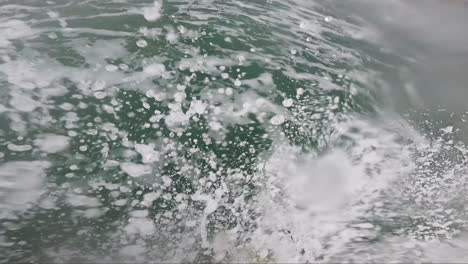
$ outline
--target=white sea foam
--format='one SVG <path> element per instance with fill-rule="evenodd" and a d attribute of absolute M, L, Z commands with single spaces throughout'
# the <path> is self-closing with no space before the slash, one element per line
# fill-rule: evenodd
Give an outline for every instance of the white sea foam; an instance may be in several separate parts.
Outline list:
<path fill-rule="evenodd" d="M 143 11 L 143 15 L 145 19 L 151 22 L 153 22 L 157 20 L 161 17 L 161 11 L 162 5 L 161 1 L 157 0 L 155 0 L 152 6 L 144 8 Z"/>
<path fill-rule="evenodd" d="M 34 144 L 41 150 L 48 153 L 55 153 L 60 152 L 64 150 L 69 146 L 69 142 L 70 138 L 66 136 L 59 135 L 53 134 L 43 134 L 38 137 L 38 138 L 34 140 Z"/>
<path fill-rule="evenodd" d="M 14 215 L 13 212 L 21 212 L 27 209 L 36 202 L 37 202 L 43 192 L 44 192 L 43 185 L 45 177 L 45 170 L 51 165 L 50 162 L 44 161 L 14 161 L 10 162 L 6 162 L 0 166 L 0 209 L 0 218 L 10 217 Z"/>
<path fill-rule="evenodd" d="M 121 170 L 128 174 L 129 176 L 134 177 L 139 177 L 150 174 L 152 170 L 152 167 L 148 165 L 136 164 L 137 163 L 128 162 L 124 162 L 120 164 L 120 166 Z"/>
<path fill-rule="evenodd" d="M 407 252 L 425 255 L 417 260 L 465 260 L 466 239 L 451 240 L 466 223 L 464 211 L 455 205 L 464 203 L 465 167 L 449 149 L 466 154 L 465 147 L 439 137 L 431 143 L 398 117 L 378 121 L 353 117 L 347 111 L 362 97 L 361 83 L 385 89 L 395 88 L 383 82 L 380 71 L 365 67 L 378 63 L 360 49 L 349 49 L 350 36 L 367 40 L 380 37 L 378 30 L 360 28 L 336 14 L 322 14 L 322 8 L 314 9 L 316 2 L 307 0 L 257 3 L 233 1 L 226 5 L 213 0 L 170 3 L 169 9 L 175 8 L 174 26 L 158 27 L 164 11 L 162 1 L 140 4 L 117 0 L 102 10 L 103 3 L 94 3 L 85 8 L 99 8 L 97 15 L 61 17 L 68 7 L 62 4 L 56 11 L 43 12 L 50 16 L 26 22 L 17 19 L 3 20 L 0 26 L 0 71 L 7 86 L 1 113 L 11 120 L 10 131 L 19 135 L 8 142 L 1 160 L 28 154 L 51 158 L 50 162 L 5 161 L 0 167 L 0 198 L 5 212 L 23 211 L 40 199 L 40 210 L 54 210 L 62 200 L 74 211 L 72 215 L 93 222 L 110 210 L 121 212 L 123 218 L 104 225 L 112 226 L 112 232 L 96 236 L 80 225 L 77 234 L 99 239 L 102 252 L 119 252 L 125 260 L 192 262 L 206 256 L 220 262 L 308 262 L 327 261 L 331 262 L 392 260 L 404 262 Z M 106 23 L 73 28 L 87 19 L 116 19 L 134 13 L 144 17 L 143 26 L 126 25 L 112 30 L 96 28 Z M 58 168 L 50 178 L 50 194 L 41 199 L 44 172 L 55 156 L 46 153 L 61 153 Z M 273 42 L 260 45 L 249 41 L 257 24 L 270 30 L 263 32 Z M 230 168 L 230 162 L 249 154 L 260 154 L 249 160 L 257 165 L 257 171 L 244 164 Z M 69 262 L 73 251 L 85 259 L 79 246 L 67 253 L 62 245 L 70 242 L 59 239 L 58 251 L 65 256 L 60 262 Z M 208 132 L 181 143 L 195 131 L 187 129 L 192 125 L 203 125 L 206 121 Z M 456 123 L 436 130 L 446 137 L 453 137 L 461 129 Z M 25 7 L 9 5 L 1 10 L 2 14 L 17 8 L 16 18 L 23 19 Z M 246 137 L 238 142 L 230 136 L 231 128 L 239 128 Z M 126 89 L 143 91 L 141 106 L 132 102 L 136 95 Z M 72 137 L 81 143 L 74 153 L 66 152 Z M 211 38 L 222 40 L 206 43 L 217 52 L 202 50 L 199 44 Z M 272 148 L 262 149 L 248 140 L 271 142 Z M 149 131 L 140 139 L 134 131 L 140 125 Z M 251 138 L 247 131 L 266 130 L 259 138 Z M 237 18 L 227 23 L 218 23 L 226 15 L 235 14 Z M 45 130 L 25 139 L 29 128 Z M 174 174 L 162 174 L 160 166 L 174 169 Z M 47 132 L 57 127 L 62 129 L 63 136 Z M 66 50 L 63 57 L 55 57 L 54 50 Z M 127 106 L 132 108 L 125 118 L 121 113 Z M 130 176 L 125 182 L 118 181 L 124 173 Z M 215 33 L 203 28 L 215 24 Z M 136 121 L 136 127 L 127 128 L 127 122 Z M 96 154 L 92 152 L 91 143 L 100 148 Z M 99 104 L 90 103 L 88 96 L 99 100 Z M 52 238 L 60 232 L 44 231 Z M 203 141 L 208 150 L 195 147 Z M 150 175 L 149 180 L 140 185 L 140 179 Z M 55 28 L 40 25 L 58 22 Z M 96 109 L 97 117 L 86 119 Z M 56 118 L 55 109 L 65 114 Z M 159 50 L 159 42 L 169 46 Z M 440 243 L 440 237 L 452 242 Z M 82 223 L 79 218 L 72 218 L 73 222 Z M 405 91 L 417 90 L 408 85 Z M 140 121 L 147 113 L 151 118 Z M 100 153 L 103 160 L 93 159 Z M 57 99 L 69 92 L 74 94 Z"/>
<path fill-rule="evenodd" d="M 154 145 L 148 144 L 149 145 L 141 144 L 135 144 L 135 149 L 142 157 L 142 162 L 145 163 L 152 163 L 158 161 L 159 161 L 159 156 L 160 156 L 159 152 L 154 149 Z"/>

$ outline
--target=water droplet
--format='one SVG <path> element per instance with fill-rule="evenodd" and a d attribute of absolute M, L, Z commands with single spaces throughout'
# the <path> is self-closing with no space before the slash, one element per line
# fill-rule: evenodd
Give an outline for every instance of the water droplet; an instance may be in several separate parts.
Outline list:
<path fill-rule="evenodd" d="M 129 66 L 125 64 L 121 63 L 123 64 L 119 64 L 119 67 L 120 69 L 125 71 L 129 69 Z"/>
<path fill-rule="evenodd" d="M 175 93 L 174 96 L 174 100 L 177 102 L 181 102 L 185 100 L 186 96 L 186 94 L 181 92 L 177 92 L 179 93 Z"/>
<path fill-rule="evenodd" d="M 58 18 L 59 16 L 60 15 L 56 12 L 50 11 L 47 13 L 50 18 Z"/>
<path fill-rule="evenodd" d="M 273 125 L 280 125 L 284 123 L 285 121 L 285 119 L 283 115 L 277 115 L 272 118 L 271 117 L 270 123 Z"/>
<path fill-rule="evenodd" d="M 180 34 L 184 34 L 188 31 L 187 30 L 183 25 L 180 25 L 176 28 L 179 30 Z"/>
<path fill-rule="evenodd" d="M 106 82 L 102 80 L 97 80 L 99 81 L 96 81 L 93 85 L 92 89 L 95 91 L 103 90 L 105 88 L 106 84 Z"/>
<path fill-rule="evenodd" d="M 138 47 L 144 48 L 148 46 L 148 44 L 146 40 L 141 39 L 137 41 L 136 44 Z"/>
<path fill-rule="evenodd" d="M 53 33 L 49 33 L 48 36 L 50 39 L 57 39 L 58 35 L 57 37 L 57 34 L 52 32 Z"/>
<path fill-rule="evenodd" d="M 293 99 L 289 98 L 289 99 L 282 100 L 284 101 L 282 103 L 284 107 L 291 107 L 293 104 Z"/>
<path fill-rule="evenodd" d="M 114 72 L 118 70 L 119 68 L 119 67 L 115 65 L 110 64 L 106 66 L 105 69 L 110 72 Z"/>

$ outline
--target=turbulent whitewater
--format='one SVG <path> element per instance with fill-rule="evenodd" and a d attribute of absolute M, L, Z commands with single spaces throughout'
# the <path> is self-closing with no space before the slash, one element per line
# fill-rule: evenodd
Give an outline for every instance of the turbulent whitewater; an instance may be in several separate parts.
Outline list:
<path fill-rule="evenodd" d="M 58 263 L 189 262 L 296 263 L 349 262 L 468 262 L 468 199 L 466 101 L 468 41 L 465 36 L 467 6 L 460 2 L 385 0 L 380 1 L 244 0 L 85 0 L 0 0 L 0 263 L 51 262 Z"/>

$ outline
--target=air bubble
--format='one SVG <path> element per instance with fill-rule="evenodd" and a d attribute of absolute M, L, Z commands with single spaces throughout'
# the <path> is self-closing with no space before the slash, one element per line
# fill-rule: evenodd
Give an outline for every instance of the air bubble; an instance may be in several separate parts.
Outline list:
<path fill-rule="evenodd" d="M 271 118 L 270 122 L 272 125 L 276 125 L 277 126 L 283 124 L 285 121 L 285 119 L 283 115 L 277 115 L 272 118 Z"/>
<path fill-rule="evenodd" d="M 146 40 L 141 39 L 137 41 L 136 44 L 138 47 L 144 48 L 148 46 L 148 44 Z"/>

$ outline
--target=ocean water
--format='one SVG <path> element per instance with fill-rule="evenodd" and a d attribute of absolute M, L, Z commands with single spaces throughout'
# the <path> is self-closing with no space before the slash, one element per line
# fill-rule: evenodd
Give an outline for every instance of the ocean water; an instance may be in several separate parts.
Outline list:
<path fill-rule="evenodd" d="M 468 261 L 467 154 L 468 39 L 464 31 L 468 24 L 467 7 L 463 1 L 352 0 L 348 1 L 282 0 L 0 0 L 0 263 L 176 263 L 183 262 L 300 263 L 461 262 Z"/>

